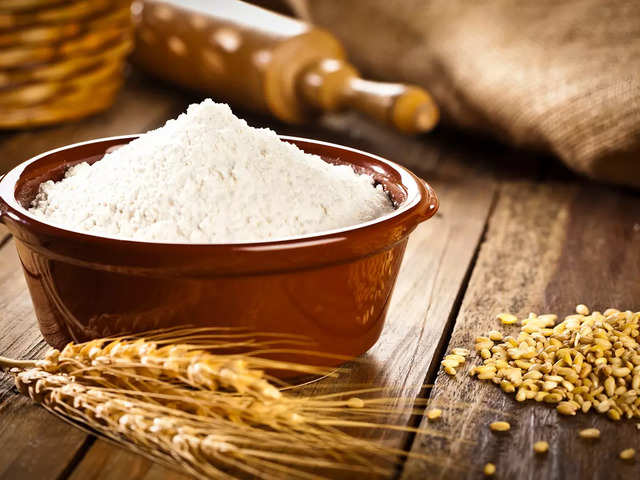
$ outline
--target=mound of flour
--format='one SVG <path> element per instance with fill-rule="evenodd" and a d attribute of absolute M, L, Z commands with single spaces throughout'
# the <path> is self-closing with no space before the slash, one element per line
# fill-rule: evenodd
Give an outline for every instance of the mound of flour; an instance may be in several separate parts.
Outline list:
<path fill-rule="evenodd" d="M 234 116 L 228 106 L 206 100 L 189 107 L 186 113 L 109 154 L 92 165 L 84 163 L 71 167 L 61 181 L 42 183 L 29 211 L 40 220 L 72 230 L 138 240 L 183 243 L 224 243 L 259 241 L 319 232 L 349 226 L 376 218 L 392 211 L 394 207 L 380 186 L 374 187 L 371 177 L 356 174 L 350 167 L 330 165 L 317 156 L 306 154 L 296 147 L 281 141 L 273 131 L 249 127 L 246 122 Z"/>

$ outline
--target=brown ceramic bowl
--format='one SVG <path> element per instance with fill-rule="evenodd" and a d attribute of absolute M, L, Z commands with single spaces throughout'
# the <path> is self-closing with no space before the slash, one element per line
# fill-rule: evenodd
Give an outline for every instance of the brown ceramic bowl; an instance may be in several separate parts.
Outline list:
<path fill-rule="evenodd" d="M 409 235 L 419 223 L 433 216 L 438 207 L 437 197 L 426 183 L 401 166 L 365 152 L 323 142 L 282 136 L 307 152 L 322 156 L 326 161 L 352 165 L 357 171 L 371 173 L 386 189 L 398 207 L 393 213 L 369 222 L 338 230 L 268 242 L 227 244 L 173 244 L 121 240 L 69 231 L 36 220 L 26 209 L 42 181 L 60 179 L 68 167 L 79 162 L 99 160 L 107 151 L 137 138 L 133 135 L 96 140 L 68 146 L 42 154 L 14 168 L 0 182 L 0 219 L 13 234 L 42 334 L 49 344 L 59 348 L 71 340 L 81 341 L 104 336 L 180 325 L 248 327 L 263 332 L 292 332 L 306 335 L 317 341 L 317 351 L 355 357 L 370 348 L 379 337 Z"/>

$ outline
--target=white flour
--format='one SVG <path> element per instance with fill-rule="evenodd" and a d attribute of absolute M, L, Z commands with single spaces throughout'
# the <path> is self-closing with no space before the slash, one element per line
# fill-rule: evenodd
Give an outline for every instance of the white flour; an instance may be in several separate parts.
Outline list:
<path fill-rule="evenodd" d="M 374 188 L 371 177 L 356 174 L 350 167 L 330 165 L 317 156 L 306 154 L 293 145 L 280 141 L 272 130 L 250 128 L 246 122 L 234 116 L 228 106 L 207 100 L 200 104 L 191 105 L 186 113 L 106 156 L 91 166 L 85 163 L 72 167 L 60 182 L 43 182 L 29 212 L 37 218 L 68 229 L 129 239 L 182 243 L 224 243 L 258 241 L 314 233 L 349 226 L 376 218 L 393 211 L 392 204 L 380 186 Z"/>

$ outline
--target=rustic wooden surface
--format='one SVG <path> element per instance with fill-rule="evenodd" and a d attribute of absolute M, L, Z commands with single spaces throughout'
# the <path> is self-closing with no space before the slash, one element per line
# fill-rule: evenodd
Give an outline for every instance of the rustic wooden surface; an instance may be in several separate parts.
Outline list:
<path fill-rule="evenodd" d="M 515 335 L 519 328 L 501 326 L 494 316 L 505 310 L 525 317 L 529 312 L 570 314 L 572 306 L 583 303 L 602 311 L 611 305 L 638 310 L 640 299 L 640 198 L 638 194 L 587 184 L 546 179 L 538 182 L 522 181 L 507 182 L 501 186 L 498 200 L 449 343 L 450 347 L 473 345 L 475 337 L 496 329 Z M 639 478 L 639 463 L 625 463 L 617 458 L 619 452 L 626 448 L 640 449 L 640 430 L 635 426 L 640 420 L 615 423 L 597 415 L 560 416 L 554 409 L 536 404 L 519 404 L 493 384 L 471 380 L 467 373 L 472 364 L 453 377 L 440 373 L 430 397 L 452 404 L 468 402 L 476 406 L 448 412 L 440 427 L 455 437 L 472 443 L 457 442 L 449 446 L 449 455 L 441 467 L 429 469 L 432 478 L 478 478 L 475 472 L 458 472 L 455 467 L 466 460 L 477 468 L 487 462 L 495 463 L 501 478 L 534 479 L 546 478 L 605 479 Z M 423 479 L 425 465 L 411 459 L 405 466 L 402 479 Z M 590 427 L 600 428 L 602 435 L 601 441 L 591 442 L 578 438 L 578 431 Z M 418 436 L 412 446 L 414 451 L 426 451 L 438 444 L 438 439 Z M 497 420 L 508 420 L 513 426 L 507 435 L 490 432 L 487 424 Z M 545 439 L 550 445 L 550 452 L 542 458 L 534 455 L 532 444 Z"/>
<path fill-rule="evenodd" d="M 640 194 L 582 181 L 542 159 L 444 131 L 418 138 L 405 138 L 351 115 L 327 118 L 312 127 L 288 127 L 263 118 L 252 119 L 253 124 L 269 125 L 281 133 L 329 140 L 380 154 L 408 166 L 431 182 L 441 198 L 441 211 L 412 234 L 381 340 L 339 380 L 323 380 L 306 387 L 309 391 L 337 389 L 346 384 L 370 384 L 387 387 L 392 394 L 406 399 L 401 406 L 409 408 L 413 399 L 426 395 L 441 403 L 468 402 L 475 406 L 447 410 L 438 428 L 451 434 L 456 441 L 372 431 L 367 435 L 392 445 L 439 456 L 440 466 L 410 460 L 398 469 L 398 478 L 482 478 L 481 467 L 490 460 L 498 466 L 498 478 L 638 478 L 640 463 L 624 464 L 616 456 L 623 447 L 640 447 L 640 433 L 632 423 L 615 424 L 592 415 L 570 419 L 558 418 L 552 408 L 517 404 L 493 385 L 476 382 L 462 372 L 454 378 L 437 374 L 439 362 L 446 348 L 472 344 L 474 336 L 496 327 L 494 315 L 503 309 L 518 313 L 550 311 L 567 314 L 576 303 L 585 302 L 601 309 L 611 305 L 634 309 L 640 308 Z M 18 396 L 7 377 L 0 382 L 0 479 L 183 479 L 187 477 L 77 430 Z M 132 78 L 112 109 L 103 115 L 65 126 L 0 135 L 0 173 L 35 154 L 80 140 L 149 130 L 181 111 L 192 97 L 136 76 Z M 12 241 L 0 225 L 0 355 L 34 359 L 44 351 Z M 604 434 L 600 443 L 589 445 L 576 439 L 578 428 L 596 424 Z M 489 432 L 486 424 L 499 417 L 509 418 L 514 427 L 508 435 L 497 436 Z M 534 458 L 530 446 L 537 439 L 549 440 L 551 450 L 545 459 Z M 421 421 L 405 415 L 395 421 L 416 426 Z M 435 381 L 435 388 L 425 391 L 421 385 Z"/>

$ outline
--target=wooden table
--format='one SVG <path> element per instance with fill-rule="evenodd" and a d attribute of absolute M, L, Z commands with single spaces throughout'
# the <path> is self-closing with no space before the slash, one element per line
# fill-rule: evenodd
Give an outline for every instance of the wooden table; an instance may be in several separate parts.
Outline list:
<path fill-rule="evenodd" d="M 436 428 L 450 435 L 449 441 L 423 435 L 372 433 L 386 443 L 435 456 L 435 464 L 411 459 L 397 469 L 398 479 L 482 478 L 482 468 L 489 460 L 497 465 L 497 478 L 634 479 L 640 475 L 640 462 L 625 463 L 616 457 L 624 447 L 640 448 L 640 433 L 635 422 L 614 423 L 594 414 L 560 419 L 554 409 L 540 404 L 520 404 L 491 384 L 477 382 L 463 372 L 454 377 L 442 374 L 438 365 L 447 348 L 473 345 L 473 338 L 499 326 L 494 316 L 502 310 L 525 316 L 529 311 L 568 314 L 580 302 L 602 310 L 609 306 L 640 310 L 640 194 L 575 178 L 554 160 L 512 150 L 445 130 L 417 138 L 406 138 L 350 115 L 327 117 L 313 127 L 288 127 L 266 118 L 254 120 L 284 133 L 328 140 L 374 152 L 408 166 L 433 184 L 441 199 L 441 211 L 412 235 L 381 340 L 340 382 L 384 386 L 394 395 L 406 398 L 401 405 L 409 409 L 414 398 L 426 396 L 448 406 Z M 174 479 L 186 477 L 75 429 L 18 395 L 7 375 L 0 384 L 0 477 L 4 479 Z M 180 113 L 192 98 L 134 74 L 111 111 L 91 119 L 59 127 L 0 135 L 0 173 L 41 151 L 87 139 L 145 131 Z M 0 229 L 0 355 L 24 358 L 36 358 L 45 351 L 11 238 Z M 593 445 L 578 439 L 577 431 L 593 425 L 602 430 L 602 439 Z M 508 434 L 494 435 L 487 428 L 489 421 L 506 418 L 514 425 Z M 532 443 L 543 438 L 552 446 L 545 458 L 533 457 Z M 422 420 L 405 415 L 396 421 L 417 426 Z M 326 380 L 312 388 L 331 387 Z M 423 389 L 422 384 L 434 384 L 432 389 Z"/>

